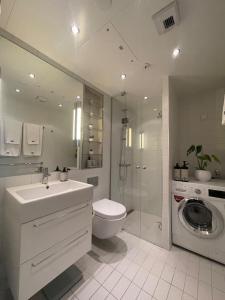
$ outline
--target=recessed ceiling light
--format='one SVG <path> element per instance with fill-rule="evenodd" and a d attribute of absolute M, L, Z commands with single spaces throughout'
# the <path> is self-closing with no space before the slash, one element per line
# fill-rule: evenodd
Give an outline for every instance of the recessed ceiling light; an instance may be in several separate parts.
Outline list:
<path fill-rule="evenodd" d="M 18 89 L 14 90 L 18 93 L 20 93 L 20 89 Z"/>
<path fill-rule="evenodd" d="M 62 104 L 58 104 L 58 107 L 62 107 L 63 105 Z"/>
<path fill-rule="evenodd" d="M 123 73 L 121 76 L 121 79 L 124 80 L 126 79 L 126 74 Z"/>
<path fill-rule="evenodd" d="M 157 108 L 153 108 L 153 111 L 157 111 Z"/>
<path fill-rule="evenodd" d="M 148 96 L 144 96 L 144 100 L 148 100 Z"/>
<path fill-rule="evenodd" d="M 74 24 L 73 26 L 72 24 L 72 31 L 74 35 L 77 35 L 80 31 L 78 26 Z"/>
<path fill-rule="evenodd" d="M 173 51 L 173 57 L 176 58 L 180 53 L 180 49 L 179 48 L 175 48 Z"/>
<path fill-rule="evenodd" d="M 29 75 L 30 78 L 34 79 L 35 78 L 35 74 L 31 73 Z"/>
<path fill-rule="evenodd" d="M 75 98 L 80 99 L 80 96 L 79 95 Z"/>

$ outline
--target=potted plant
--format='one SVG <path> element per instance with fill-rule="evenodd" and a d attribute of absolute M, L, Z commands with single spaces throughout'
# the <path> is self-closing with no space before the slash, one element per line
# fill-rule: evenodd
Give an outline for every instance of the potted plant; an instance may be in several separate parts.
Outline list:
<path fill-rule="evenodd" d="M 188 156 L 192 153 L 194 153 L 197 159 L 198 166 L 196 167 L 195 174 L 196 179 L 202 182 L 208 182 L 211 178 L 212 177 L 211 172 L 207 170 L 208 164 L 213 161 L 220 163 L 220 161 L 217 157 L 216 155 L 212 154 L 213 155 L 205 154 L 203 151 L 203 146 L 201 145 L 191 145 L 189 149 L 187 151 L 187 156 Z"/>

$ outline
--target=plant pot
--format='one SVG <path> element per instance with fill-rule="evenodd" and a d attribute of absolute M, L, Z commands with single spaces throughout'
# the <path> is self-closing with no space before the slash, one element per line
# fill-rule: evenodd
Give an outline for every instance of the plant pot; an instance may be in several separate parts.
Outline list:
<path fill-rule="evenodd" d="M 200 181 L 203 182 L 207 182 L 211 180 L 212 176 L 211 172 L 206 170 L 195 170 L 195 178 Z"/>

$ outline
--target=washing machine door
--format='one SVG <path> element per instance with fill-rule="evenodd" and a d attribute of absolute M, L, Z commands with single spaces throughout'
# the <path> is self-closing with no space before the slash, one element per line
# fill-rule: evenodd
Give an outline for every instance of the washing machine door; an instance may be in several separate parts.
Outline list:
<path fill-rule="evenodd" d="M 188 199 L 184 199 L 180 204 L 178 211 L 179 218 L 183 226 L 189 231 L 193 234 L 199 237 L 204 238 L 214 238 L 222 232 L 224 228 L 224 223 L 223 218 L 221 214 L 217 208 L 206 200 L 194 199 L 193 197 Z"/>

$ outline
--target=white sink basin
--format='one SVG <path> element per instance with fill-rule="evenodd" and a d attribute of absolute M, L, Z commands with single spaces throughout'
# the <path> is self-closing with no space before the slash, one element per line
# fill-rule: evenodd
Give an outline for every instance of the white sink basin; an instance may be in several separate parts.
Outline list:
<path fill-rule="evenodd" d="M 11 207 L 15 212 L 15 216 L 20 219 L 20 223 L 24 223 L 49 214 L 61 210 L 68 208 L 81 203 L 89 202 L 93 197 L 93 186 L 88 184 L 71 180 L 69 180 L 64 182 L 56 181 L 51 182 L 47 185 L 40 183 L 22 186 L 7 188 L 7 198 L 6 205 Z"/>

